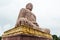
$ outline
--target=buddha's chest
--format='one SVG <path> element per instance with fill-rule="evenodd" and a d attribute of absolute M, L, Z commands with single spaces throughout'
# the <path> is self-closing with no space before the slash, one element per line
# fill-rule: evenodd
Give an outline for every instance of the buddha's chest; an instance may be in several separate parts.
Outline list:
<path fill-rule="evenodd" d="M 33 21 L 35 20 L 35 15 L 32 13 L 28 11 L 27 11 L 25 15 L 25 16 L 28 20 Z"/>

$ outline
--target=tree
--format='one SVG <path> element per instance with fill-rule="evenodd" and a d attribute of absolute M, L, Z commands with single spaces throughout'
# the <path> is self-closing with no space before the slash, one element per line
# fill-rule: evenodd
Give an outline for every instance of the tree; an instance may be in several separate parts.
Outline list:
<path fill-rule="evenodd" d="M 60 35 L 58 38 L 57 35 L 52 35 L 53 39 L 54 40 L 60 40 Z"/>
<path fill-rule="evenodd" d="M 59 40 L 57 36 L 58 35 L 52 35 L 53 39 L 54 40 Z"/>
<path fill-rule="evenodd" d="M 0 35 L 0 40 L 1 40 L 2 37 Z"/>
<path fill-rule="evenodd" d="M 60 36 L 58 37 L 59 39 L 60 40 Z"/>

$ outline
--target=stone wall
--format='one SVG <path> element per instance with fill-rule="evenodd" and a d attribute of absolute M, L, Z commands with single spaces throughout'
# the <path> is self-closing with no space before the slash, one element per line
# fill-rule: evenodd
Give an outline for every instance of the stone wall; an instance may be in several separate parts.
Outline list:
<path fill-rule="evenodd" d="M 15 36 L 3 37 L 3 40 L 53 40 L 51 39 L 40 37 L 27 35 L 15 35 Z"/>

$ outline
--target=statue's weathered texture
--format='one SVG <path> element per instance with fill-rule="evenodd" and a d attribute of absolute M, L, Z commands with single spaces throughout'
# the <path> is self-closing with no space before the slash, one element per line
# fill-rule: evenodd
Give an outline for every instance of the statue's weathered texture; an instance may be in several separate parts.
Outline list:
<path fill-rule="evenodd" d="M 50 33 L 50 30 L 48 29 L 39 28 L 39 26 L 36 21 L 36 16 L 31 12 L 33 8 L 33 5 L 30 3 L 29 2 L 26 6 L 26 8 L 22 8 L 19 13 L 18 19 L 17 20 L 16 27 L 19 27 L 21 25 L 27 25 L 35 29 L 37 29 L 44 32 L 49 33 Z"/>
<path fill-rule="evenodd" d="M 41 31 L 46 33 L 50 34 L 50 30 L 46 28 L 40 28 Z"/>
<path fill-rule="evenodd" d="M 36 16 L 31 12 L 33 8 L 33 5 L 31 3 L 29 3 L 26 5 L 26 8 L 23 8 L 20 11 L 16 25 L 17 28 L 19 26 L 27 23 L 27 25 L 29 24 L 30 26 L 34 26 L 34 25 L 38 27 L 39 27 L 38 24 L 36 23 Z M 30 24 L 29 23 L 30 23 Z"/>

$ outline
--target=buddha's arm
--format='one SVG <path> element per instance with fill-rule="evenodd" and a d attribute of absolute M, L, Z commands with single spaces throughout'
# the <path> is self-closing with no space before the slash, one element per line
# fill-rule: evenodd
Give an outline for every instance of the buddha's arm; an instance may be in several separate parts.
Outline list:
<path fill-rule="evenodd" d="M 26 9 L 22 8 L 19 13 L 18 19 L 23 17 L 24 19 L 26 11 L 24 10 Z"/>
<path fill-rule="evenodd" d="M 37 16 L 33 15 L 35 19 L 36 22 L 36 17 Z"/>

